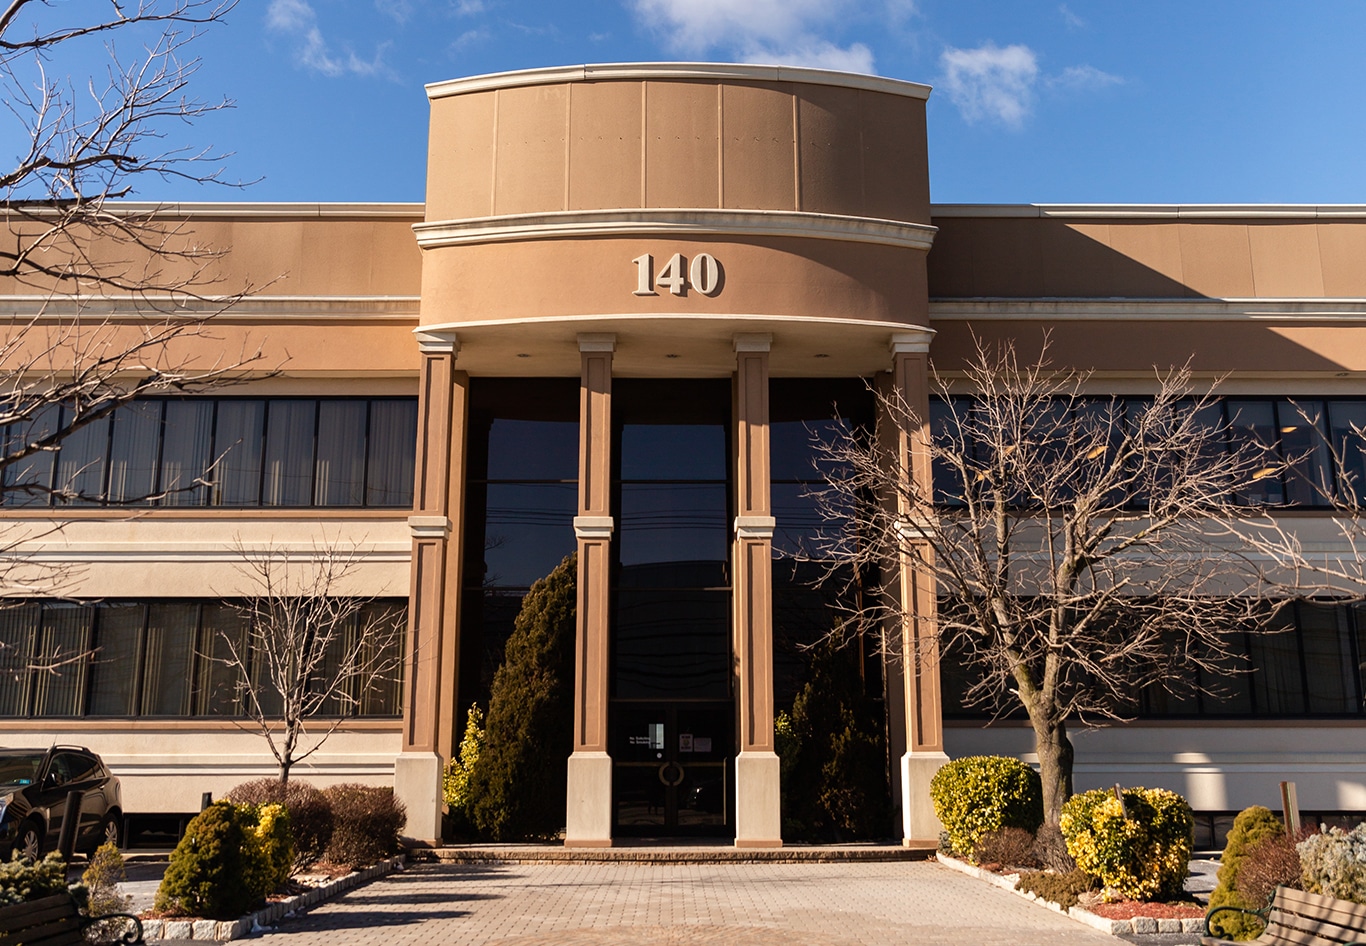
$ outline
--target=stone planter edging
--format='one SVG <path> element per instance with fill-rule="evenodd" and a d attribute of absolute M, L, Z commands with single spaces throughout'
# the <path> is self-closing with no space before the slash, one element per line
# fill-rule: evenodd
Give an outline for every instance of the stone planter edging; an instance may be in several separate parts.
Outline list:
<path fill-rule="evenodd" d="M 1064 910 L 1055 903 L 1015 889 L 1019 874 L 996 874 L 938 852 L 936 859 L 946 867 L 977 878 L 1107 934 L 1204 933 L 1204 918 L 1165 918 L 1137 917 L 1129 919 L 1108 919 L 1077 906 Z"/>
<path fill-rule="evenodd" d="M 233 920 L 211 920 L 188 918 L 142 919 L 144 938 L 148 942 L 161 939 L 225 941 L 243 938 L 254 931 L 273 926 L 286 916 L 325 901 L 357 886 L 386 875 L 404 864 L 404 855 L 399 855 L 369 867 L 335 879 L 297 896 L 269 904 L 262 909 Z"/>

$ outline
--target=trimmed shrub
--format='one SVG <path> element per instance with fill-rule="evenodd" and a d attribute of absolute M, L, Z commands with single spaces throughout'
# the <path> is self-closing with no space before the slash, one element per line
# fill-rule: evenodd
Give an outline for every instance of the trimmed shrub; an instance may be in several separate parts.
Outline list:
<path fill-rule="evenodd" d="M 216 919 L 236 918 L 261 901 L 273 887 L 267 886 L 277 871 L 270 859 L 270 841 L 276 837 L 273 822 L 262 836 L 257 811 L 253 806 L 239 806 L 227 801 L 218 801 L 191 820 L 182 839 L 172 854 L 156 897 L 155 909 L 163 914 L 199 916 Z"/>
<path fill-rule="evenodd" d="M 467 722 L 457 755 L 448 762 L 443 778 L 443 800 L 450 808 L 465 811 L 469 802 L 469 779 L 486 743 L 484 716 L 477 704 L 472 704 L 467 714 Z"/>
<path fill-rule="evenodd" d="M 1263 838 L 1248 849 L 1237 878 L 1237 891 L 1246 901 L 1257 904 L 1269 904 L 1278 886 L 1300 888 L 1302 869 L 1301 859 L 1296 848 L 1297 839 L 1283 833 Z M 1303 840 L 1309 836 L 1309 832 L 1302 832 L 1298 840 Z"/>
<path fill-rule="evenodd" d="M 274 778 L 264 778 L 237 785 L 225 797 L 234 803 L 259 806 L 269 804 L 280 804 L 288 812 L 294 855 L 290 870 L 291 875 L 298 873 L 323 857 L 333 830 L 333 815 L 331 807 L 322 791 L 313 785 L 295 780 L 283 783 Z"/>
<path fill-rule="evenodd" d="M 1016 889 L 1026 893 L 1032 893 L 1039 898 L 1052 902 L 1065 910 L 1078 904 L 1080 895 L 1098 889 L 1098 882 L 1095 877 L 1079 869 L 1064 873 L 1057 873 L 1046 871 L 1028 872 L 1022 873 L 1017 881 Z"/>
<path fill-rule="evenodd" d="M 892 823 L 883 723 L 879 704 L 867 696 L 860 668 L 859 640 L 835 631 L 813 649 L 807 681 L 794 700 L 790 721 L 789 756 L 781 757 L 785 829 L 793 839 L 852 840 L 887 836 Z"/>
<path fill-rule="evenodd" d="M 979 839 L 986 833 L 1011 826 L 1035 833 L 1043 822 L 1042 790 L 1039 773 L 1018 759 L 999 756 L 973 756 L 952 761 L 941 767 L 932 779 L 930 792 L 936 815 L 948 834 L 951 847 L 956 856 L 971 858 Z"/>
<path fill-rule="evenodd" d="M 406 822 L 406 809 L 395 797 L 391 788 L 371 787 L 353 783 L 345 783 L 328 787 L 324 793 L 333 811 L 334 821 L 332 836 L 325 855 L 326 861 L 341 866 L 355 867 L 371 864 L 396 854 L 400 846 L 399 835 Z"/>
<path fill-rule="evenodd" d="M 1025 829 L 1010 827 L 984 833 L 979 839 L 974 850 L 974 858 L 978 864 L 995 864 L 1005 867 L 1037 868 L 1041 865 L 1034 855 L 1035 836 Z"/>
<path fill-rule="evenodd" d="M 46 858 L 35 863 L 26 860 L 16 851 L 9 862 L 0 864 L 0 907 L 27 902 L 67 891 L 65 862 L 57 852 L 50 853 Z M 84 893 L 84 888 L 72 892 L 78 896 Z"/>
<path fill-rule="evenodd" d="M 1250 910 L 1260 909 L 1264 904 L 1239 892 L 1239 875 L 1248 852 L 1260 842 L 1268 838 L 1283 837 L 1285 833 L 1281 819 L 1264 806 L 1253 806 L 1240 812 L 1236 817 L 1227 838 L 1221 861 L 1216 889 L 1211 893 L 1209 904 L 1211 908 L 1227 906 Z M 1260 934 L 1265 924 L 1256 918 L 1225 911 L 1211 921 L 1212 932 L 1221 938 L 1233 940 L 1251 939 Z"/>
<path fill-rule="evenodd" d="M 1305 890 L 1359 903 L 1366 903 L 1366 824 L 1361 824 L 1349 832 L 1333 826 L 1325 833 L 1313 835 L 1299 842 L 1296 847 L 1302 866 L 1302 882 Z"/>
<path fill-rule="evenodd" d="M 117 846 L 111 842 L 105 842 L 93 853 L 81 879 L 88 891 L 87 913 L 94 918 L 108 914 L 128 912 L 133 898 L 119 894 L 117 884 L 126 880 L 124 860 Z"/>
<path fill-rule="evenodd" d="M 1099 789 L 1075 795 L 1064 804 L 1059 825 L 1077 867 L 1098 878 L 1111 897 L 1116 894 L 1132 900 L 1181 899 L 1193 845 L 1193 814 L 1184 797 L 1164 789 L 1135 788 L 1122 791 L 1123 806 L 1110 790 Z"/>
<path fill-rule="evenodd" d="M 294 852 L 289 815 L 283 805 L 271 803 L 254 808 L 255 822 L 247 829 L 247 846 L 251 855 L 250 862 L 253 873 L 250 880 L 251 885 L 265 893 L 276 890 L 288 880 L 294 859 Z"/>
<path fill-rule="evenodd" d="M 526 594 L 506 646 L 504 664 L 496 671 L 490 696 L 485 743 L 469 775 L 467 811 L 476 830 L 494 841 L 552 837 L 563 827 L 566 802 L 567 761 L 572 749 L 573 675 L 577 592 L 575 555 L 570 555 Z"/>

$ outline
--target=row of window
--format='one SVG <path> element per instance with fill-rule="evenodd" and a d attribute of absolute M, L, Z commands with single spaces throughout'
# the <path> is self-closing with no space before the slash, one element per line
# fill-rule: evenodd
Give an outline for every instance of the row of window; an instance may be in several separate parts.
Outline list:
<path fill-rule="evenodd" d="M 1226 397 L 1215 401 L 1205 410 L 1202 422 L 1227 432 L 1221 447 L 1225 455 L 1264 454 L 1278 468 L 1286 464 L 1283 472 L 1258 477 L 1235 496 L 1239 504 L 1320 508 L 1332 506 L 1335 500 L 1359 496 L 1366 486 L 1366 400 L 1341 399 Z M 1074 424 L 1126 424 L 1152 400 L 1137 395 L 1056 402 L 1057 414 L 1042 418 L 1044 429 L 1062 432 Z M 955 419 L 971 424 L 973 399 L 965 396 L 931 401 L 931 428 L 941 442 L 952 434 Z M 962 486 L 947 465 L 936 461 L 934 475 L 937 504 L 951 506 L 961 503 Z M 984 446 L 976 460 L 989 463 Z"/>
<path fill-rule="evenodd" d="M 1196 682 L 1200 691 L 1177 696 L 1155 687 L 1141 692 L 1123 712 L 1139 718 L 1258 717 L 1292 718 L 1366 715 L 1366 606 L 1303 602 L 1283 609 L 1284 630 L 1276 633 L 1234 633 L 1230 641 L 1232 656 L 1224 673 L 1199 672 Z M 981 718 L 991 715 L 988 707 L 968 707 L 962 702 L 972 674 L 950 646 L 941 657 L 941 675 L 946 717 Z"/>
<path fill-rule="evenodd" d="M 2 502 L 9 506 L 82 505 L 411 507 L 418 406 L 415 398 L 195 398 L 138 400 L 64 436 L 56 450 L 40 452 L 7 466 Z M 28 422 L 3 428 L 5 454 L 71 424 L 70 409 L 53 405 Z"/>
<path fill-rule="evenodd" d="M 248 655 L 253 674 L 259 673 L 251 649 L 246 615 L 240 605 L 219 600 L 178 599 L 152 602 L 112 601 L 87 604 L 55 601 L 11 602 L 0 608 L 0 718 L 93 717 L 241 717 L 245 715 L 239 671 L 225 663 L 231 644 Z M 379 680 L 350 680 L 324 708 L 324 715 L 394 716 L 400 713 L 400 683 L 396 673 Z M 353 646 L 368 646 L 361 638 L 362 630 L 404 621 L 405 599 L 369 601 L 353 616 L 344 634 L 338 637 L 334 668 Z M 382 634 L 374 644 L 384 648 L 381 664 L 397 663 L 402 634 Z M 266 712 L 274 712 L 280 698 L 257 679 Z"/>

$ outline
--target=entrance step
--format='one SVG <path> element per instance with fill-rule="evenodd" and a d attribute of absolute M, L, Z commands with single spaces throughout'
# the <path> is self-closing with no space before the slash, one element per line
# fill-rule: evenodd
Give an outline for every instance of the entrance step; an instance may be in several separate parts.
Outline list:
<path fill-rule="evenodd" d="M 738 863 L 813 863 L 923 860 L 933 856 L 936 846 L 930 842 L 907 846 L 886 844 L 814 845 L 796 844 L 775 849 L 739 849 L 727 844 L 659 842 L 630 839 L 620 841 L 612 848 L 566 848 L 558 844 L 517 844 L 455 845 L 436 848 L 413 848 L 408 853 L 411 861 L 462 864 L 495 863 L 518 864 L 582 863 L 709 864 Z"/>

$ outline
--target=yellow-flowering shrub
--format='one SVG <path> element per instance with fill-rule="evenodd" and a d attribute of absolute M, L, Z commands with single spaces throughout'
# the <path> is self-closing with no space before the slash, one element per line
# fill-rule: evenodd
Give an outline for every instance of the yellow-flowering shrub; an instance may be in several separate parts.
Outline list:
<path fill-rule="evenodd" d="M 1108 790 L 1095 790 L 1073 796 L 1063 807 L 1060 824 L 1069 852 L 1080 868 L 1101 881 L 1111 898 L 1117 895 L 1136 900 L 1173 899 L 1181 897 L 1193 845 L 1193 815 L 1184 797 L 1164 789 L 1135 788 L 1122 791 L 1124 805 Z"/>
<path fill-rule="evenodd" d="M 248 845 L 253 848 L 253 859 L 255 868 L 260 874 L 259 887 L 267 892 L 274 891 L 288 881 L 294 857 L 294 848 L 288 812 L 283 805 L 273 803 L 259 806 L 256 810 L 256 824 L 248 831 Z"/>
<path fill-rule="evenodd" d="M 1007 827 L 1021 828 L 1033 834 L 1043 822 L 1041 782 L 1038 773 L 1018 759 L 998 756 L 973 756 L 952 761 L 941 767 L 932 779 L 930 792 L 936 815 L 944 827 L 952 852 L 961 857 L 972 858 L 981 835 Z"/>

